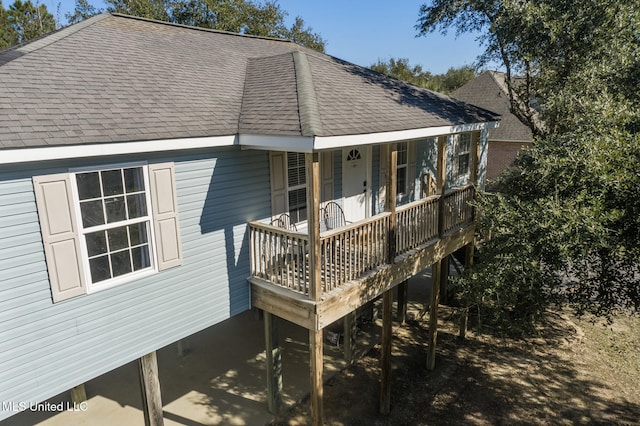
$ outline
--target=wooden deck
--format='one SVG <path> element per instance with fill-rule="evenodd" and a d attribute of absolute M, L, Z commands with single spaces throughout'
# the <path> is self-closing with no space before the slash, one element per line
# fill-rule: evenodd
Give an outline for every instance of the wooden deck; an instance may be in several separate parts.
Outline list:
<path fill-rule="evenodd" d="M 436 195 L 397 208 L 394 219 L 391 213 L 385 213 L 321 234 L 319 260 L 321 296 L 318 301 L 310 298 L 311 266 L 309 239 L 308 235 L 279 228 L 259 222 L 250 222 L 252 305 L 302 326 L 310 330 L 320 330 L 448 255 L 474 240 L 473 210 L 469 203 L 473 198 L 474 188 L 468 185 L 441 196 Z M 397 228 L 391 228 L 392 221 Z"/>

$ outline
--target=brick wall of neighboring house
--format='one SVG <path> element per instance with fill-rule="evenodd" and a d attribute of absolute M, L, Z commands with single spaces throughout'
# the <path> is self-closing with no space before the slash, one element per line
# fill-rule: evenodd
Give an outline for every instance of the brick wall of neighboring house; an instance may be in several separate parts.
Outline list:
<path fill-rule="evenodd" d="M 519 151 L 529 145 L 529 142 L 513 142 L 493 141 L 489 141 L 489 144 L 487 160 L 487 179 L 492 180 L 498 177 L 502 172 L 504 170 L 511 166 Z"/>

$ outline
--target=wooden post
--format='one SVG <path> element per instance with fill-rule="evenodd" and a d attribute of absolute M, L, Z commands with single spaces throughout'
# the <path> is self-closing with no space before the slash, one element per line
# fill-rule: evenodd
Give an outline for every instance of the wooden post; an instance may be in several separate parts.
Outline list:
<path fill-rule="evenodd" d="M 437 192 L 441 197 L 439 201 L 439 223 L 438 228 L 440 237 L 442 237 L 444 233 L 445 217 L 445 210 L 444 197 L 446 182 L 446 156 L 447 136 L 438 136 L 438 143 L 436 179 Z"/>
<path fill-rule="evenodd" d="M 355 359 L 356 337 L 356 311 L 352 311 L 343 318 L 344 336 L 344 354 L 347 365 L 351 365 Z"/>
<path fill-rule="evenodd" d="M 466 337 L 466 333 L 468 326 L 468 317 L 469 311 L 468 302 L 469 301 L 462 301 L 463 309 L 460 318 L 460 326 L 459 336 L 462 340 Z M 465 251 L 465 273 L 469 272 L 473 266 L 473 262 L 474 250 L 475 246 L 473 242 L 466 246 Z"/>
<path fill-rule="evenodd" d="M 278 318 L 265 310 L 264 315 L 264 322 L 266 357 L 267 381 L 267 393 L 268 410 L 273 414 L 278 414 L 282 404 L 282 371 L 281 352 L 279 343 L 278 322 Z"/>
<path fill-rule="evenodd" d="M 441 262 L 437 262 L 432 265 L 432 283 L 430 307 L 429 326 L 429 338 L 427 358 L 427 368 L 432 371 L 435 367 L 436 344 L 437 338 L 438 312 L 440 285 L 440 276 Z"/>
<path fill-rule="evenodd" d="M 141 386 L 143 411 L 146 426 L 163 426 L 163 410 L 161 398 L 161 391 L 159 379 L 156 351 L 154 351 L 138 359 L 139 367 L 139 374 Z"/>
<path fill-rule="evenodd" d="M 451 261 L 450 255 L 443 257 L 441 264 L 440 273 L 440 298 L 443 304 L 448 304 L 448 285 L 449 281 L 450 259 Z"/>
<path fill-rule="evenodd" d="M 313 425 L 319 426 L 323 425 L 323 341 L 323 330 L 309 330 L 310 364 L 310 399 L 312 422 Z"/>
<path fill-rule="evenodd" d="M 408 297 L 408 280 L 405 280 L 397 286 L 398 297 L 397 298 L 397 321 L 401 324 L 406 324 Z"/>
<path fill-rule="evenodd" d="M 385 199 L 385 211 L 391 213 L 390 219 L 388 241 L 388 263 L 393 264 L 396 254 L 396 240 L 397 224 L 396 211 L 397 179 L 397 143 L 393 143 L 384 148 L 388 150 L 387 155 Z"/>
<path fill-rule="evenodd" d="M 87 401 L 87 397 L 86 393 L 85 386 L 83 383 L 72 388 L 70 391 L 71 402 L 76 405 Z"/>
<path fill-rule="evenodd" d="M 381 381 L 380 414 L 389 414 L 391 403 L 391 360 L 392 338 L 392 316 L 393 290 L 391 289 L 383 293 L 383 309 L 381 345 Z"/>
<path fill-rule="evenodd" d="M 319 213 L 320 201 L 320 178 L 319 157 L 318 153 L 307 153 L 305 157 L 307 176 L 307 218 L 310 250 L 309 257 L 310 264 L 309 285 L 309 296 L 311 300 L 320 301 L 322 293 L 321 274 L 321 259 Z"/>

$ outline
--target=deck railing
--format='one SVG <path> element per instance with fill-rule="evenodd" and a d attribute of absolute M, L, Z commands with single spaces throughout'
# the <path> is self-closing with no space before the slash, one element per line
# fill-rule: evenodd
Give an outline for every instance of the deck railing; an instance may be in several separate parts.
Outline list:
<path fill-rule="evenodd" d="M 391 213 L 382 213 L 374 217 L 320 234 L 320 271 L 322 292 L 329 292 L 387 263 L 388 257 Z M 304 294 L 309 295 L 310 262 L 309 255 L 310 249 L 309 238 L 307 234 L 284 229 L 259 222 L 250 222 L 250 250 L 252 275 L 266 280 L 276 285 Z M 473 208 L 470 204 L 474 196 L 474 187 L 470 185 L 452 191 L 442 196 L 436 195 L 396 208 L 396 255 L 401 255 L 426 245 L 446 233 L 473 223 Z"/>
<path fill-rule="evenodd" d="M 400 255 L 408 251 L 416 248 L 438 237 L 438 230 L 439 204 L 440 196 L 436 195 L 398 207 L 396 211 L 397 219 L 396 248 L 396 254 Z"/>
<path fill-rule="evenodd" d="M 372 218 L 354 223 L 322 234 L 320 239 L 322 256 L 321 267 L 321 278 L 323 286 L 323 291 L 329 291 L 361 276 L 367 272 L 386 263 L 387 259 L 387 243 L 391 214 L 383 213 Z"/>
<path fill-rule="evenodd" d="M 443 224 L 443 232 L 446 233 L 452 230 L 473 222 L 473 206 L 470 204 L 473 200 L 475 192 L 473 185 L 468 185 L 454 190 L 444 195 L 444 213 L 442 218 Z"/>
<path fill-rule="evenodd" d="M 250 251 L 252 275 L 272 282 L 278 285 L 301 293 L 308 294 L 309 256 L 309 239 L 307 235 L 258 222 L 249 223 L 250 231 Z"/>

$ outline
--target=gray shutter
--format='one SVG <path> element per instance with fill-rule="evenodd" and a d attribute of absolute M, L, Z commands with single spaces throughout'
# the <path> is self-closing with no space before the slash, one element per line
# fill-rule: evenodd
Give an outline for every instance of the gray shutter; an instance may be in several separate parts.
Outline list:
<path fill-rule="evenodd" d="M 271 197 L 272 215 L 275 216 L 288 212 L 287 187 L 287 160 L 285 152 L 270 152 L 270 171 L 271 193 Z"/>
<path fill-rule="evenodd" d="M 416 149 L 417 141 L 410 141 L 407 145 L 407 160 L 408 190 L 409 202 L 417 200 L 418 198 L 415 193 L 416 185 L 416 163 L 417 159 L 416 153 Z"/>
<path fill-rule="evenodd" d="M 70 175 L 66 173 L 33 177 L 34 190 L 44 247 L 46 260 L 53 300 L 55 302 L 78 296 L 86 293 L 86 287 L 83 261 L 80 246 L 80 238 L 73 200 Z"/>
<path fill-rule="evenodd" d="M 161 163 L 149 165 L 149 177 L 156 245 L 156 249 L 159 271 L 181 265 L 182 261 L 181 244 L 180 240 L 175 180 L 174 163 Z"/>
<path fill-rule="evenodd" d="M 323 152 L 321 158 L 321 173 L 322 171 L 321 179 L 322 183 L 321 190 L 321 202 L 327 202 L 333 200 L 334 196 L 334 174 L 333 151 Z"/>

